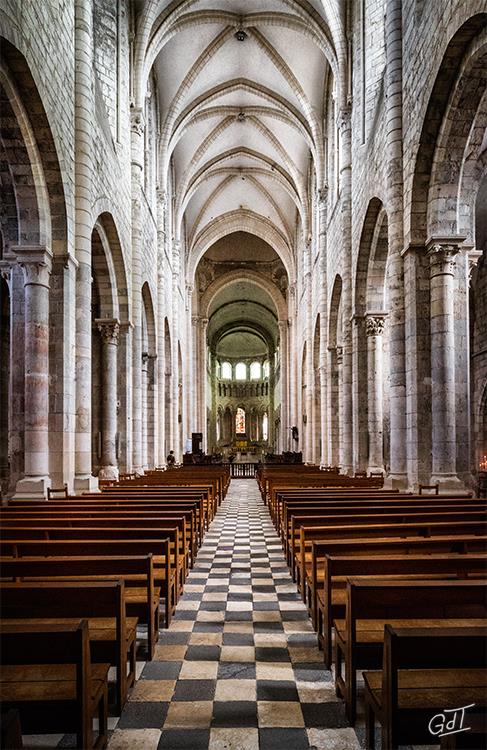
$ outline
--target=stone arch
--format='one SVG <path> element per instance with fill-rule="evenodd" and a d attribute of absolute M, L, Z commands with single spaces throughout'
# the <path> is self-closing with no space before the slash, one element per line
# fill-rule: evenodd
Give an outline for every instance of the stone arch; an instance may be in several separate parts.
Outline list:
<path fill-rule="evenodd" d="M 355 277 L 354 332 L 354 409 L 356 416 L 354 427 L 354 461 L 357 468 L 373 471 L 382 471 L 384 467 L 384 452 L 389 444 L 388 381 L 389 346 L 386 325 L 388 305 L 387 271 L 388 253 L 388 216 L 381 201 L 375 196 L 370 202 L 365 215 L 359 246 Z"/>
<path fill-rule="evenodd" d="M 63 179 L 53 135 L 39 91 L 24 55 L 8 40 L 0 35 L 0 70 L 2 151 L 10 166 L 11 184 L 17 203 L 17 244 L 22 245 L 46 245 L 53 254 L 65 254 L 68 237 L 68 226 Z M 20 202 L 24 206 L 19 210 Z"/>
<path fill-rule="evenodd" d="M 111 295 L 111 303 L 105 298 L 106 304 L 112 307 L 111 314 L 125 324 L 130 318 L 130 303 L 128 289 L 127 270 L 119 232 L 113 215 L 99 203 L 96 208 L 104 208 L 98 214 L 93 226 L 92 239 L 92 246 L 97 242 L 97 252 L 93 252 L 93 269 L 101 273 L 100 277 L 106 285 L 106 293 Z M 101 255 L 103 253 L 104 257 L 102 265 L 95 266 L 95 254 Z"/>
<path fill-rule="evenodd" d="M 261 273 L 248 269 L 240 269 L 229 272 L 217 278 L 210 284 L 201 297 L 200 304 L 200 314 L 204 317 L 208 317 L 211 304 L 217 294 L 227 287 L 234 283 L 243 279 L 252 283 L 264 290 L 269 295 L 275 306 L 278 319 L 281 320 L 285 319 L 287 315 L 287 309 L 285 300 L 283 296 L 272 282 Z"/>
<path fill-rule="evenodd" d="M 328 453 L 331 465 L 338 466 L 340 462 L 341 418 L 342 399 L 341 394 L 342 338 L 342 281 L 341 276 L 337 274 L 334 281 L 330 302 L 328 341 L 328 368 L 330 380 L 328 398 L 329 429 L 328 442 Z"/>
<path fill-rule="evenodd" d="M 10 41 L 0 35 L 0 188 L 2 248 L 0 266 L 8 278 L 9 294 L 16 302 L 9 319 L 10 361 L 17 363 L 10 373 L 11 395 L 16 394 L 18 400 L 8 399 L 8 418 L 9 492 L 44 495 L 52 474 L 63 473 L 61 452 L 53 447 L 63 429 L 60 408 L 67 390 L 66 378 L 69 371 L 64 362 L 65 324 L 63 286 L 65 275 L 74 274 L 74 266 L 66 255 L 69 244 L 64 185 L 53 135 L 40 93 L 26 59 L 20 50 Z M 42 284 L 25 285 L 26 280 L 42 279 Z"/>
<path fill-rule="evenodd" d="M 289 282 L 293 283 L 295 276 L 295 266 L 291 251 L 283 236 L 272 222 L 250 210 L 237 210 L 222 215 L 217 219 L 206 226 L 198 235 L 189 253 L 187 275 L 189 283 L 194 283 L 195 272 L 199 262 L 209 247 L 226 235 L 241 231 L 256 235 L 269 244 L 279 255 L 288 275 Z"/>
<path fill-rule="evenodd" d="M 441 149 L 448 146 L 450 136 L 455 137 L 456 126 L 449 120 L 455 113 L 463 96 L 472 96 L 470 106 L 465 106 L 465 115 L 461 115 L 461 128 L 465 128 L 465 132 L 457 134 L 462 152 L 468 132 L 466 117 L 472 118 L 471 109 L 476 109 L 481 93 L 477 82 L 479 57 L 474 57 L 471 61 L 472 65 L 468 64 L 468 49 L 475 39 L 486 27 L 487 13 L 478 13 L 467 20 L 454 34 L 446 49 L 434 83 L 425 115 L 416 158 L 409 212 L 406 213 L 406 229 L 411 245 L 423 245 L 430 234 L 438 234 L 441 225 L 443 230 L 448 227 L 448 236 L 454 236 L 458 233 L 457 193 L 440 222 L 439 214 L 440 206 L 439 200 L 453 195 L 459 180 L 458 165 L 451 164 L 451 180 L 440 165 L 446 154 Z M 446 195 L 441 194 L 441 185 L 447 187 Z M 468 83 L 473 85 L 471 93 Z M 466 84 L 465 92 L 461 91 Z"/>

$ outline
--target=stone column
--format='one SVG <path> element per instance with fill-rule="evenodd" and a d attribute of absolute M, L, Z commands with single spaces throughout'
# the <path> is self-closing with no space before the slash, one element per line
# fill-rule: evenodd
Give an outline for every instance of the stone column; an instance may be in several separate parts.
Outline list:
<path fill-rule="evenodd" d="M 96 319 L 95 323 L 101 335 L 102 343 L 102 448 L 101 465 L 99 473 L 99 479 L 118 479 L 118 462 L 116 450 L 118 390 L 117 381 L 117 359 L 120 327 L 118 319 Z"/>
<path fill-rule="evenodd" d="M 288 449 L 289 433 L 288 411 L 289 407 L 288 378 L 288 344 L 287 340 L 288 330 L 288 325 L 287 320 L 278 320 L 280 348 L 280 367 L 281 389 L 281 452 Z"/>
<path fill-rule="evenodd" d="M 388 235 L 389 252 L 386 283 L 389 302 L 388 330 L 389 334 L 390 459 L 390 471 L 387 481 L 389 486 L 404 488 L 407 483 L 406 379 L 405 352 L 405 322 L 404 267 L 402 253 L 404 246 L 403 207 L 403 87 L 402 74 L 403 62 L 402 55 L 403 37 L 402 14 L 403 0 L 388 0 L 386 7 L 386 99 L 386 150 L 385 155 L 387 186 Z"/>
<path fill-rule="evenodd" d="M 97 479 L 92 476 L 91 394 L 92 390 L 91 366 L 92 350 L 91 286 L 92 282 L 91 255 L 91 238 L 93 226 L 92 207 L 92 154 L 93 144 L 92 119 L 94 108 L 92 83 L 93 79 L 93 17 L 92 0 L 76 0 L 75 5 L 75 189 L 75 255 L 79 264 L 76 279 L 76 396 L 75 455 L 75 490 L 91 490 L 97 488 Z"/>
<path fill-rule="evenodd" d="M 141 464 L 144 471 L 148 468 L 148 421 L 149 417 L 148 410 L 148 376 L 149 356 L 148 352 L 143 352 L 141 359 Z"/>
<path fill-rule="evenodd" d="M 157 190 L 157 246 L 158 268 L 157 319 L 158 337 L 157 337 L 158 407 L 158 448 L 155 460 L 158 467 L 164 466 L 166 461 L 165 447 L 165 434 L 168 427 L 165 423 L 165 386 L 166 372 L 165 349 L 165 317 L 167 309 L 167 301 L 165 291 L 164 262 L 166 234 L 165 227 L 167 203 L 167 196 L 165 191 Z"/>
<path fill-rule="evenodd" d="M 44 497 L 50 484 L 49 447 L 49 289 L 52 266 L 52 253 L 47 247 L 18 246 L 16 250 L 19 264 L 23 268 L 24 278 L 25 363 L 24 388 L 25 411 L 24 450 L 24 478 L 17 482 L 15 497 Z"/>
<path fill-rule="evenodd" d="M 353 429 L 352 396 L 352 334 L 351 330 L 352 300 L 351 204 L 351 106 L 343 106 L 340 112 L 340 186 L 342 221 L 342 284 L 342 324 L 343 363 L 340 367 L 341 372 L 340 383 L 340 416 L 340 460 L 341 470 L 345 475 L 352 472 Z"/>
<path fill-rule="evenodd" d="M 346 425 L 344 423 L 347 416 L 347 411 L 344 401 L 344 385 L 343 381 L 344 363 L 344 354 L 342 346 L 337 346 L 335 350 L 336 373 L 337 383 L 336 388 L 338 423 L 338 432 L 333 459 L 333 465 L 339 465 L 342 473 L 347 473 L 346 452 L 347 450 L 345 429 Z M 338 461 L 335 459 L 338 455 Z"/>
<path fill-rule="evenodd" d="M 384 471 L 383 452 L 383 386 L 382 363 L 382 338 L 385 322 L 385 313 L 367 313 L 365 320 L 367 339 L 367 391 L 369 448 L 368 453 L 368 471 Z"/>
<path fill-rule="evenodd" d="M 328 465 L 328 451 L 327 444 L 328 422 L 327 395 L 329 388 L 329 376 L 327 368 L 328 325 L 327 268 L 327 210 L 328 190 L 326 186 L 318 191 L 318 215 L 319 223 L 318 227 L 320 260 L 319 259 L 320 281 L 320 298 L 319 302 L 320 320 L 319 376 L 321 413 L 320 418 L 321 444 L 320 466 Z"/>
<path fill-rule="evenodd" d="M 198 385 L 194 384 L 199 390 L 199 420 L 200 430 L 203 435 L 203 450 L 206 450 L 208 444 L 206 411 L 206 392 L 207 370 L 206 362 L 207 358 L 207 331 L 209 318 L 201 318 L 200 321 L 199 347 L 200 351 L 199 358 L 201 375 L 198 381 Z"/>
<path fill-rule="evenodd" d="M 432 474 L 431 481 L 458 487 L 459 482 L 456 472 L 456 426 L 455 403 L 455 346 L 454 323 L 454 291 L 455 257 L 459 250 L 459 238 L 452 239 L 432 238 L 427 244 L 430 267 L 430 303 L 432 400 Z"/>
<path fill-rule="evenodd" d="M 132 425 L 133 471 L 139 474 L 143 472 L 144 462 L 143 458 L 142 417 L 142 367 L 142 271 L 141 264 L 142 242 L 142 184 L 144 161 L 144 139 L 145 123 L 142 109 L 134 109 L 131 113 L 131 157 L 132 221 L 132 320 L 133 324 L 132 377 Z"/>
<path fill-rule="evenodd" d="M 193 404 L 192 431 L 201 431 L 201 398 L 200 375 L 202 368 L 200 346 L 200 333 L 199 328 L 200 318 L 196 315 L 191 315 L 191 331 L 192 353 L 190 388 L 194 389 L 193 396 Z"/>

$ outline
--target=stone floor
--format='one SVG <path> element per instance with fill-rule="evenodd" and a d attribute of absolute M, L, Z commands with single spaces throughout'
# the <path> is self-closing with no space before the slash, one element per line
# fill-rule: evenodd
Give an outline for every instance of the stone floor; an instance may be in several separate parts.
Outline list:
<path fill-rule="evenodd" d="M 169 630 L 162 631 L 155 659 L 146 664 L 111 737 L 108 750 L 259 750 L 358 750 L 359 746 L 355 732 L 347 726 L 342 704 L 335 696 L 331 673 L 325 669 L 308 616 L 292 582 L 267 510 L 261 501 L 255 480 L 233 480 L 227 497 L 206 536 Z"/>

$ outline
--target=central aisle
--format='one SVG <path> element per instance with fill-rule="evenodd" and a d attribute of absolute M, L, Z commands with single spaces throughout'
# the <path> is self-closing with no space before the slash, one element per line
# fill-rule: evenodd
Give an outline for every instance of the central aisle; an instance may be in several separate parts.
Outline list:
<path fill-rule="evenodd" d="M 110 750 L 183 750 L 309 750 L 358 750 L 359 746 L 354 730 L 347 727 L 342 704 L 336 697 L 330 672 L 325 669 L 308 616 L 289 574 L 278 538 L 254 480 L 233 480 L 227 496 L 206 536 L 169 629 L 161 632 L 155 660 L 146 664 L 123 712 L 109 745 Z"/>

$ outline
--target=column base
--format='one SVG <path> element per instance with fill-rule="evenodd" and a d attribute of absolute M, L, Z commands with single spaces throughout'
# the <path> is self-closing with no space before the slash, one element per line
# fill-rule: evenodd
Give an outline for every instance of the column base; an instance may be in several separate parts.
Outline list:
<path fill-rule="evenodd" d="M 118 480 L 119 476 L 119 471 L 117 466 L 113 465 L 108 465 L 100 468 L 98 476 L 98 480 Z"/>
<path fill-rule="evenodd" d="M 464 483 L 460 480 L 456 474 L 452 473 L 444 472 L 446 473 L 440 473 L 432 474 L 430 480 L 430 484 L 434 484 L 438 483 L 440 485 L 439 490 L 441 494 L 444 490 L 449 491 L 447 490 L 457 491 L 466 489 Z"/>
<path fill-rule="evenodd" d="M 13 499 L 47 499 L 47 490 L 51 485 L 51 480 L 49 476 L 35 477 L 25 476 L 17 482 L 15 493 Z"/>
<path fill-rule="evenodd" d="M 371 465 L 367 467 L 367 473 L 369 474 L 373 472 L 374 473 L 382 473 L 383 476 L 385 476 L 385 471 L 383 466 L 378 466 Z"/>
<path fill-rule="evenodd" d="M 394 474 L 390 474 L 385 477 L 383 486 L 385 490 L 386 489 L 396 490 L 397 489 L 401 490 L 405 490 L 407 486 L 407 474 L 396 473 Z"/>
<path fill-rule="evenodd" d="M 75 493 L 87 492 L 98 491 L 99 488 L 98 483 L 98 478 L 91 475 L 79 475 L 75 476 L 74 483 L 74 489 Z"/>

